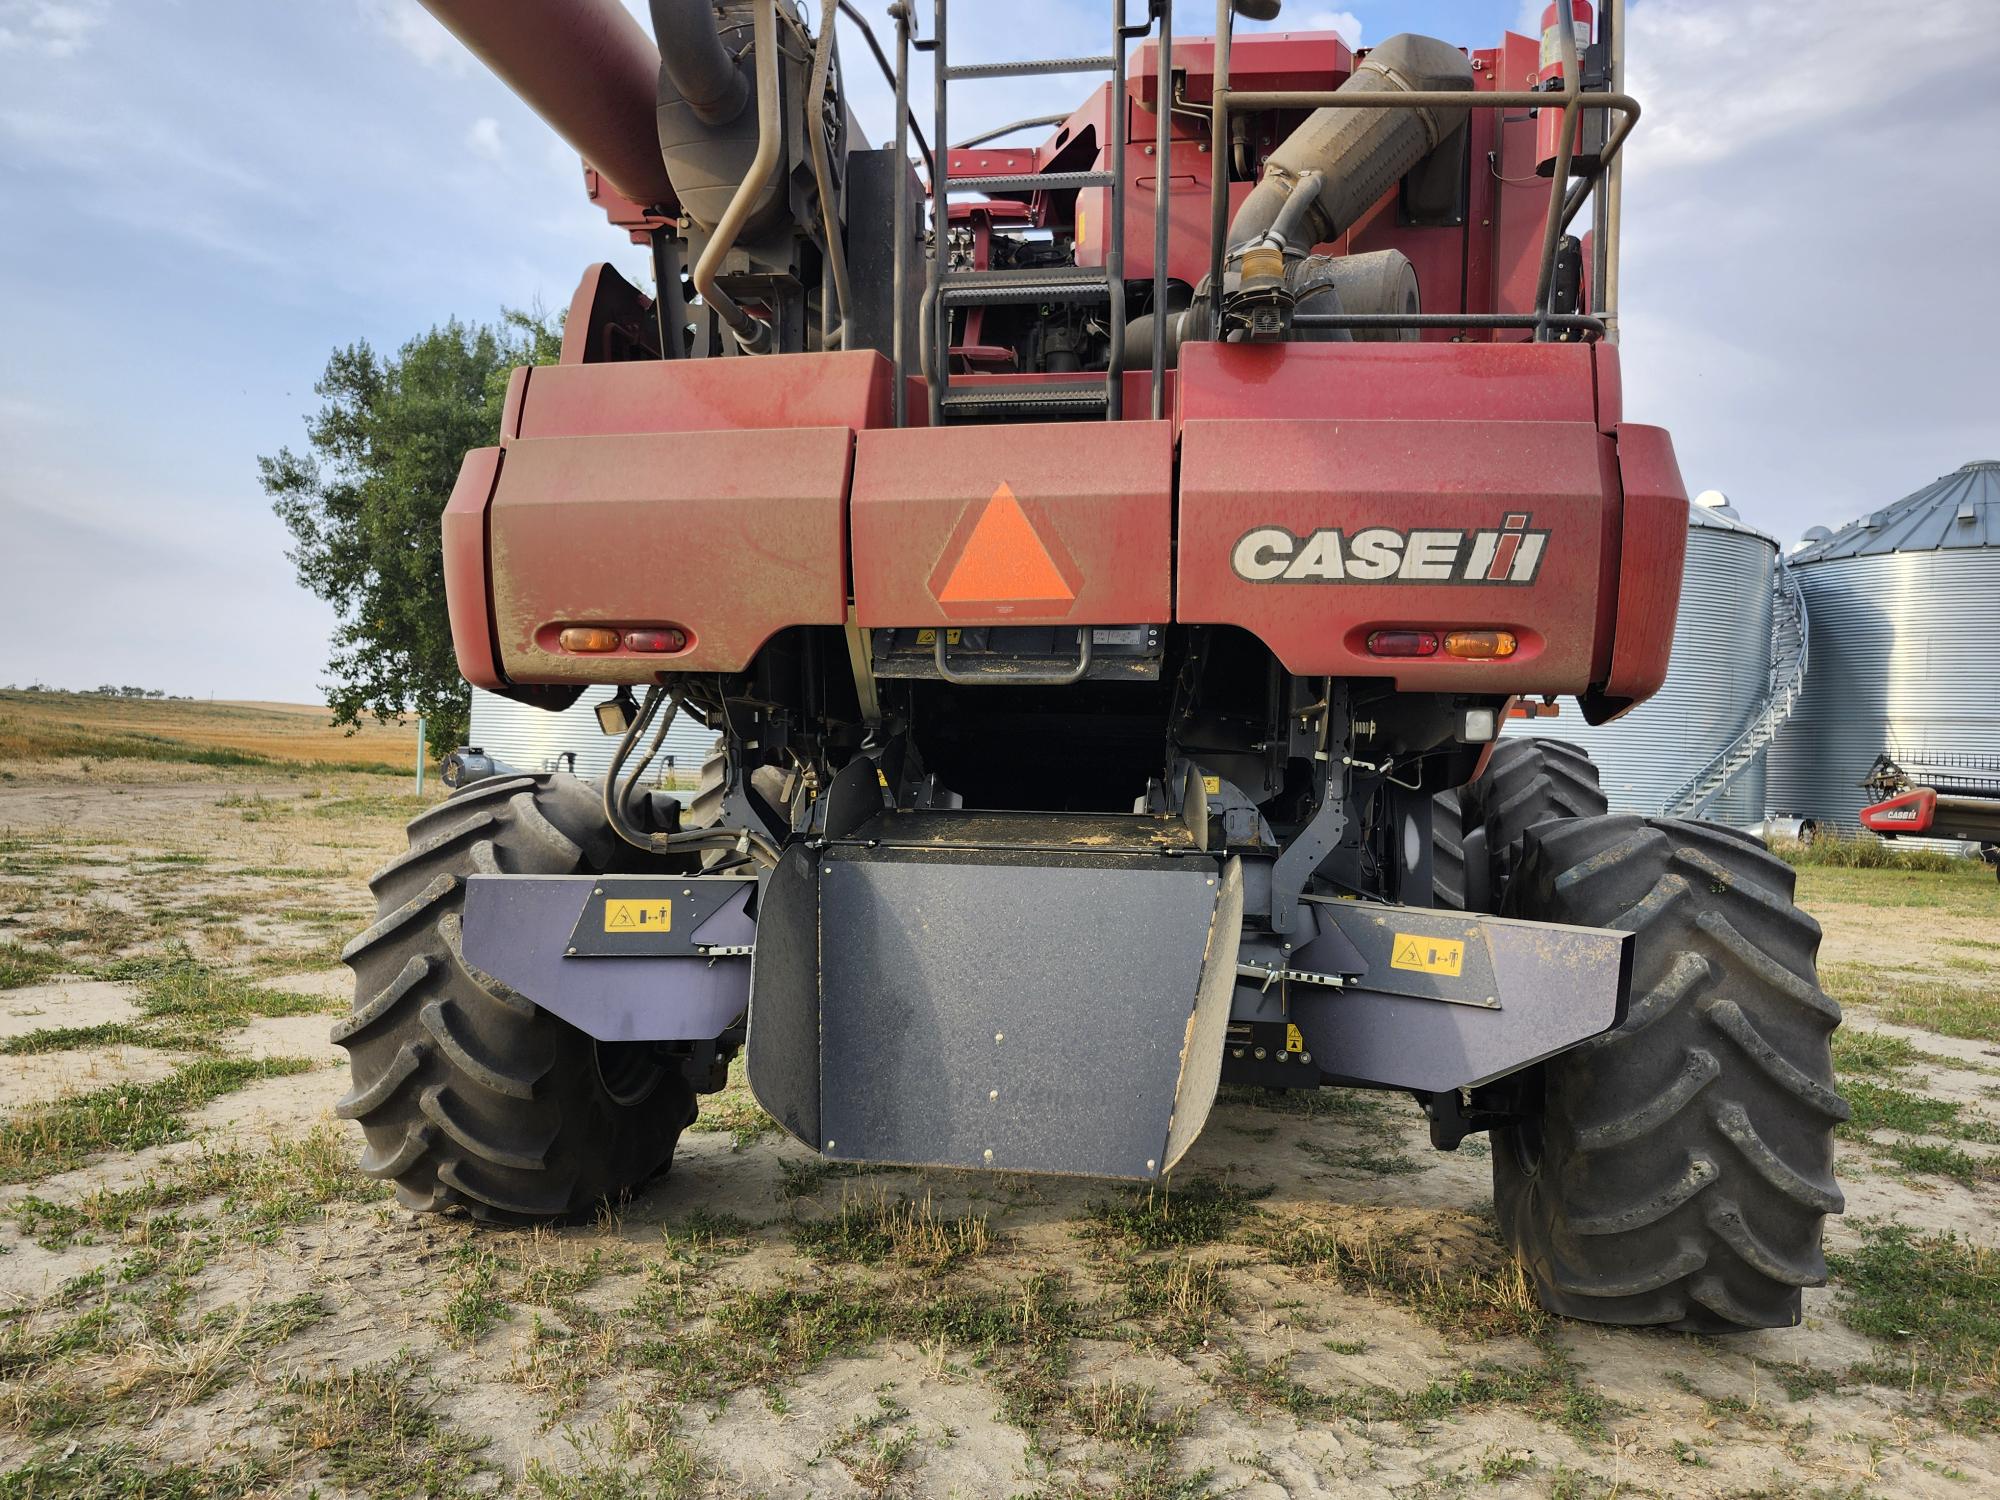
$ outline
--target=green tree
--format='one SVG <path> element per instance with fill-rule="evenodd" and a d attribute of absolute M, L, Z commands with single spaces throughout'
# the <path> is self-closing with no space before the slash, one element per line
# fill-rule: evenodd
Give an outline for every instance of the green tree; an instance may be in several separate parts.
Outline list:
<path fill-rule="evenodd" d="M 296 543 L 288 554 L 304 586 L 333 605 L 338 615 L 326 691 L 335 722 L 358 728 L 364 713 L 382 722 L 412 713 L 426 715 L 428 744 L 436 755 L 467 742 L 470 700 L 452 649 L 443 580 L 440 521 L 466 450 L 496 443 L 508 376 L 515 365 L 552 363 L 560 350 L 560 321 L 537 312 L 506 311 L 497 325 L 468 325 L 453 320 L 409 341 L 393 357 L 381 357 L 364 341 L 335 350 L 315 390 L 326 404 L 306 424 L 307 449 L 258 458 L 261 482 Z"/>

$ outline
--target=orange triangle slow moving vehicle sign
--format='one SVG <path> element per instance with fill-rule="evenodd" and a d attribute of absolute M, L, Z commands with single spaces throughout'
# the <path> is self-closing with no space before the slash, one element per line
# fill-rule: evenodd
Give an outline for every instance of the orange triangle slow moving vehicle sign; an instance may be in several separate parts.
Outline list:
<path fill-rule="evenodd" d="M 974 507 L 968 506 L 931 580 L 931 590 L 946 612 L 957 617 L 1019 615 L 1045 617 L 1067 615 L 1077 595 L 1057 552 L 1004 481 L 978 511 L 969 528 L 965 524 Z"/>

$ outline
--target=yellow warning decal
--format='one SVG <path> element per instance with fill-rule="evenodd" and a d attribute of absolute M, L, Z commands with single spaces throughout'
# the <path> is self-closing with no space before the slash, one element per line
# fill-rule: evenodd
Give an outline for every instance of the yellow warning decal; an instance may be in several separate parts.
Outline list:
<path fill-rule="evenodd" d="M 635 934 L 645 932 L 662 932 L 671 930 L 672 902 L 668 900 L 607 899 L 604 911 L 604 930 L 608 933 Z"/>
<path fill-rule="evenodd" d="M 1205 793 L 1212 796 L 1220 793 L 1221 780 L 1220 776 L 1204 776 L 1202 780 Z"/>
<path fill-rule="evenodd" d="M 1463 941 L 1397 932 L 1394 936 L 1391 968 L 1457 977 L 1462 973 L 1465 945 Z"/>
<path fill-rule="evenodd" d="M 1302 1033 L 1296 1024 L 1288 1022 L 1286 1026 L 1286 1048 L 1289 1052 L 1302 1053 L 1306 1050 Z"/>
<path fill-rule="evenodd" d="M 919 646 L 935 646 L 937 630 L 930 628 L 917 630 L 915 643 Z M 958 629 L 947 629 L 945 633 L 947 645 L 954 646 L 961 644 L 962 632 Z"/>

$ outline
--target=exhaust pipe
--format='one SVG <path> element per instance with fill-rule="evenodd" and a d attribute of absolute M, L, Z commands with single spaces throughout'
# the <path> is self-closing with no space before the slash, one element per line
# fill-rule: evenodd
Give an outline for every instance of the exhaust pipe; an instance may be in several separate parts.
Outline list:
<path fill-rule="evenodd" d="M 750 97 L 749 83 L 721 40 L 717 27 L 717 14 L 711 0 L 651 0 L 651 12 L 664 70 L 692 113 L 704 123 L 713 126 L 727 125 L 741 115 Z"/>
<path fill-rule="evenodd" d="M 1235 215 L 1227 239 L 1232 254 L 1277 230 L 1285 244 L 1300 254 L 1334 238 L 1391 189 L 1393 185 L 1464 124 L 1466 108 L 1430 106 L 1402 109 L 1357 109 L 1329 106 L 1316 111 L 1268 157 L 1263 178 Z M 1372 49 L 1338 93 L 1469 91 L 1473 85 L 1470 63 L 1458 49 L 1436 39 L 1405 32 Z M 1312 196 L 1303 204 L 1289 202 L 1301 190 Z"/>

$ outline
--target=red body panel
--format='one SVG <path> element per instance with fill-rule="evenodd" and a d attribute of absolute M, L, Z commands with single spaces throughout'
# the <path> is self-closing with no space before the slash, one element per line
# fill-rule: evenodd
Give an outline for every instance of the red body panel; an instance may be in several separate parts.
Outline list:
<path fill-rule="evenodd" d="M 854 592 L 858 623 L 868 628 L 953 623 L 1163 623 L 1171 618 L 1173 437 L 1165 421 L 1026 425 L 866 432 L 858 439 L 852 505 Z"/>
<path fill-rule="evenodd" d="M 841 625 L 846 617 L 845 498 L 853 434 L 845 427 L 769 432 L 708 432 L 515 440 L 508 445 L 488 517 L 492 605 L 502 671 L 511 682 L 651 682 L 659 671 L 735 671 L 747 667 L 765 641 L 788 625 Z M 679 627 L 689 635 L 687 648 L 676 654 L 566 654 L 554 639 L 563 626 Z"/>
<path fill-rule="evenodd" d="M 1621 424 L 1614 429 L 1624 502 L 1615 591 L 1615 621 L 1610 636 L 1611 653 L 1603 690 L 1604 696 L 1630 707 L 1652 696 L 1666 679 L 1687 543 L 1689 503 L 1668 433 L 1657 427 Z"/>
<path fill-rule="evenodd" d="M 461 675 L 473 686 L 495 691 L 505 685 L 498 664 L 491 614 L 486 532 L 487 512 L 499 474 L 503 451 L 496 447 L 471 450 L 462 461 L 461 470 L 442 517 L 442 561 L 452 639 Z"/>
<path fill-rule="evenodd" d="M 503 443 L 518 438 L 613 434 L 881 426 L 890 422 L 894 368 L 882 354 L 861 350 L 837 353 L 533 367 L 515 372 L 520 398 L 512 390 L 503 423 Z"/>
<path fill-rule="evenodd" d="M 1180 421 L 1274 418 L 1573 422 L 1596 423 L 1592 348 L 1583 344 L 1500 345 L 1387 343 L 1246 345 L 1199 343 L 1183 347 L 1177 392 Z"/>
<path fill-rule="evenodd" d="M 1189 422 L 1183 430 L 1177 616 L 1182 621 L 1240 626 L 1264 640 L 1292 673 L 1392 678 L 1404 690 L 1496 693 L 1585 691 L 1591 684 L 1608 506 L 1616 492 L 1610 445 L 1590 422 L 1294 420 Z M 1390 659 L 1369 655 L 1365 642 L 1371 631 L 1399 629 L 1505 629 L 1519 637 L 1519 650 L 1505 660 Z M 1264 532 L 1295 537 L 1295 546 L 1245 543 Z M 1315 567 L 1309 539 L 1337 531 L 1321 544 Z M 1268 577 L 1288 552 L 1291 568 Z"/>

